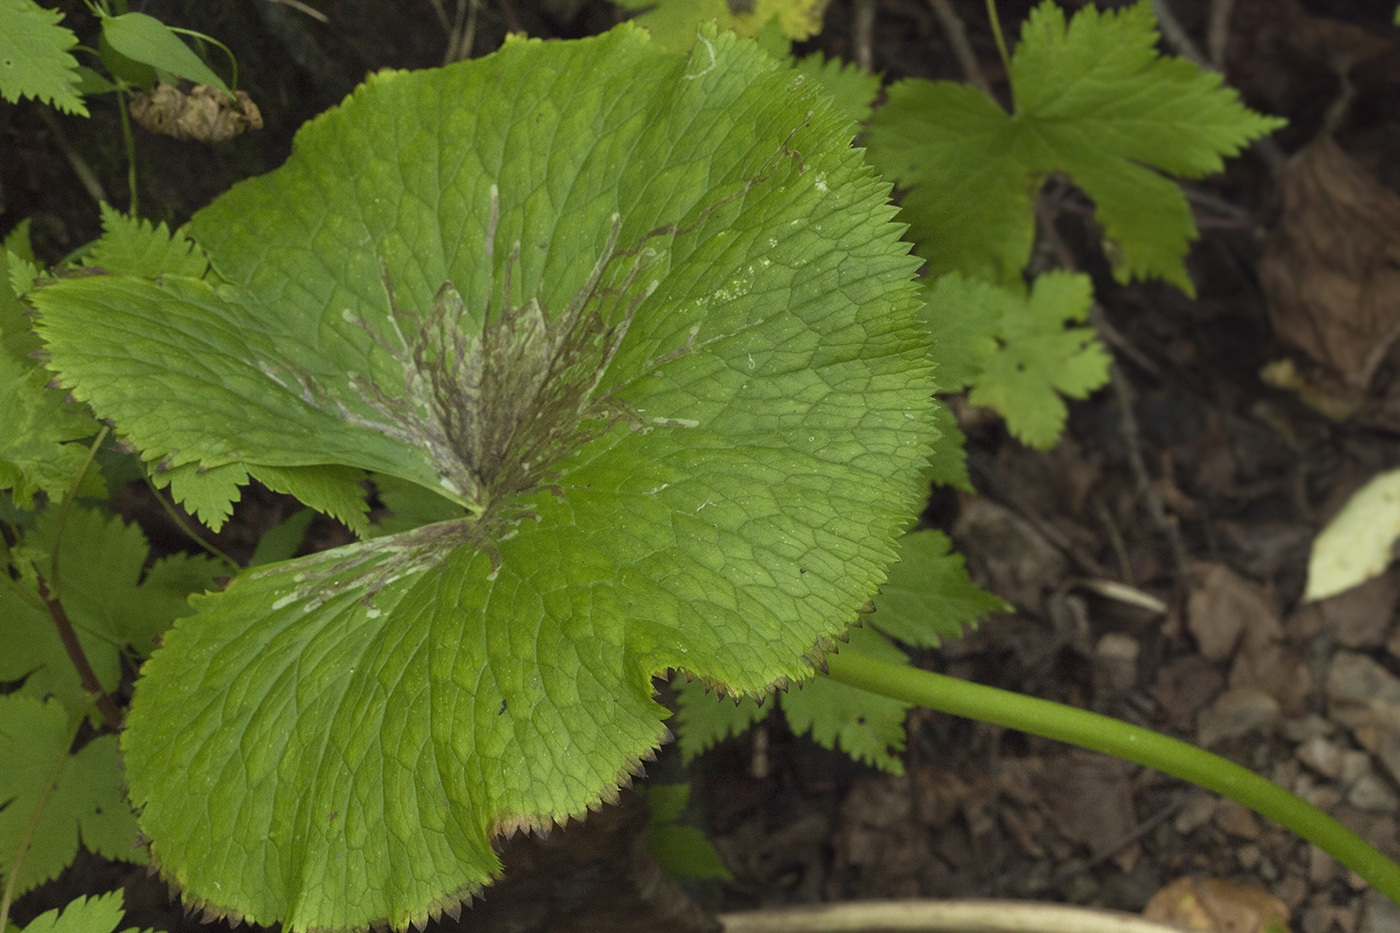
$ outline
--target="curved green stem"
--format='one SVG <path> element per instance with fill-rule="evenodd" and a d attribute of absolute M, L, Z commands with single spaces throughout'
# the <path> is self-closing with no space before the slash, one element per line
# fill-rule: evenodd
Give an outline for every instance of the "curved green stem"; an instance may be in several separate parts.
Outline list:
<path fill-rule="evenodd" d="M 997 49 L 1007 76 L 1011 75 L 1011 61 L 1007 46 L 1001 28 L 995 0 L 986 0 L 986 6 L 992 32 Z"/>
<path fill-rule="evenodd" d="M 129 214 L 133 219 L 139 216 L 136 154 L 134 136 L 131 127 L 131 119 L 128 112 L 129 96 L 126 88 L 119 88 L 117 95 L 118 107 L 128 162 Z"/>
<path fill-rule="evenodd" d="M 1360 875 L 1390 899 L 1400 904 L 1400 866 L 1321 810 L 1249 770 L 1189 744 L 1130 724 L 1072 707 L 876 659 L 846 649 L 827 658 L 830 676 L 833 680 L 871 692 L 959 716 L 971 718 L 1106 753 L 1153 768 L 1231 798 L 1302 836 Z"/>
<path fill-rule="evenodd" d="M 109 426 L 104 425 L 91 444 L 81 468 L 73 479 L 61 505 L 56 527 L 50 562 L 48 587 L 56 596 L 60 591 L 60 561 L 59 556 L 66 523 L 84 478 L 91 466 L 97 452 L 111 430 Z"/>
<path fill-rule="evenodd" d="M 231 78 L 229 84 L 229 91 L 231 98 L 237 89 L 238 81 L 238 66 L 236 58 L 232 52 L 227 46 L 215 39 L 201 32 L 179 27 L 167 26 L 173 32 L 188 35 L 196 38 L 202 41 L 206 41 L 218 47 L 225 52 L 231 63 Z"/>

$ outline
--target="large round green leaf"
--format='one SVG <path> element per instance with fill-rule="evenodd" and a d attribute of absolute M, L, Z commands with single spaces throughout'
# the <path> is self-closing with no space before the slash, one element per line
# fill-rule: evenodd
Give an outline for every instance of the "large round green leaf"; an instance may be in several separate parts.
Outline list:
<path fill-rule="evenodd" d="M 751 694 L 802 676 L 880 584 L 897 534 L 924 495 L 918 473 L 933 435 L 925 344 L 916 323 L 911 262 L 880 184 L 849 145 L 852 131 L 793 74 L 733 37 L 704 35 L 689 58 L 665 53 L 634 27 L 579 42 L 514 41 L 491 57 L 431 72 L 382 74 L 302 130 L 285 167 L 232 189 L 190 223 L 217 273 L 208 280 L 95 276 L 41 288 L 42 328 L 61 379 L 151 456 L 181 465 L 360 466 L 436 489 L 460 507 L 462 518 L 245 573 L 178 623 L 143 670 L 124 739 L 129 786 L 159 866 L 192 900 L 220 913 L 301 930 L 405 926 L 452 907 L 499 871 L 490 843 L 499 832 L 550 825 L 607 801 L 667 734 L 651 677 L 676 668 Z"/>

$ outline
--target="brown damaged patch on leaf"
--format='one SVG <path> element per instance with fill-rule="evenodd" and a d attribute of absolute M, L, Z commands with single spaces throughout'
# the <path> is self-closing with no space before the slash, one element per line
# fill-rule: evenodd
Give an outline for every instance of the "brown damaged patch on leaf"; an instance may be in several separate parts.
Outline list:
<path fill-rule="evenodd" d="M 171 85 L 158 82 L 152 93 L 136 92 L 129 107 L 132 118 L 141 126 L 151 132 L 184 140 L 194 140 L 213 143 L 226 141 L 251 129 L 261 129 L 263 125 L 260 111 L 245 91 L 237 91 L 234 98 L 208 85 L 195 85 L 188 94 Z"/>
<path fill-rule="evenodd" d="M 1380 184 L 1338 146 L 1331 137 L 1323 134 L 1294 156 L 1278 175 L 1283 205 L 1280 221 L 1269 237 L 1259 271 L 1272 325 L 1279 338 L 1359 389 L 1368 386 L 1400 331 L 1400 197 Z"/>

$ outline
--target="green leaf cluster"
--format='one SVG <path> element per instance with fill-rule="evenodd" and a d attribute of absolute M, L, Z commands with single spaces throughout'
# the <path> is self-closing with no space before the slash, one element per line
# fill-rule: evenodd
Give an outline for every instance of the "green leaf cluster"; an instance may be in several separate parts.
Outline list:
<path fill-rule="evenodd" d="M 95 737 L 75 753 L 69 753 L 76 734 L 76 721 L 64 704 L 56 700 L 39 701 L 30 695 L 0 695 L 0 770 L 0 863 L 8 871 L 22 852 L 19 870 L 13 879 L 0 877 L 19 895 L 55 877 L 74 860 L 80 840 L 90 850 L 111 859 L 138 863 L 144 861 L 144 850 L 137 847 L 138 835 L 136 820 L 124 798 L 116 735 Z"/>
<path fill-rule="evenodd" d="M 970 386 L 969 401 L 997 409 L 1005 419 L 1010 432 L 1029 446 L 1045 449 L 1055 446 L 1063 430 L 1068 410 L 1061 396 L 1083 398 L 1107 381 L 1110 359 L 1091 327 L 1075 326 L 1085 321 L 1093 299 L 1091 281 L 1084 275 L 1055 270 L 1035 278 L 1027 294 L 951 272 L 933 281 L 925 293 L 924 314 L 936 334 L 933 352 L 940 389 L 951 392 Z"/>
<path fill-rule="evenodd" d="M 63 13 L 40 6 L 37 0 L 0 0 L 0 98 L 14 103 L 27 96 L 64 112 L 88 116 L 83 94 L 107 92 L 131 86 L 149 90 L 159 78 L 171 83 L 181 78 L 231 94 L 229 86 L 176 34 L 183 32 L 212 43 L 210 37 L 171 27 L 148 14 L 133 12 L 111 15 L 105 2 L 92 7 L 102 20 L 99 48 L 102 63 L 117 83 L 113 83 L 91 68 L 80 66 L 71 51 L 79 44 L 76 34 L 62 24 Z"/>
<path fill-rule="evenodd" d="M 109 495 L 100 472 L 92 468 L 90 439 L 101 429 L 89 410 L 50 385 L 26 299 L 57 275 L 80 274 L 97 268 L 55 270 L 41 277 L 22 223 L 0 246 L 0 425 L 0 491 L 5 506 L 0 548 L 4 561 L 0 590 L 0 679 L 11 685 L 0 704 L 0 878 L 17 866 L 12 889 L 18 894 L 54 877 L 72 861 L 79 845 L 116 860 L 143 862 L 135 818 L 125 798 L 115 735 L 103 733 L 75 748 L 79 725 L 89 720 L 100 730 L 103 722 L 61 637 L 59 623 L 71 626 L 73 640 L 102 692 L 117 691 L 124 671 L 154 650 L 157 639 L 173 619 L 188 612 L 187 594 L 212 586 L 217 565 L 205 558 L 175 555 L 150 563 L 148 543 L 139 528 L 76 501 Z M 173 269 L 190 258 L 189 247 L 171 252 L 169 234 L 133 223 L 110 210 L 105 218 L 111 232 L 88 255 L 117 268 Z"/>
<path fill-rule="evenodd" d="M 1036 236 L 1035 198 L 1049 176 L 1066 173 L 1093 201 L 1116 278 L 1159 277 L 1194 293 L 1183 259 L 1196 231 L 1186 198 L 1166 173 L 1195 179 L 1222 169 L 1222 160 L 1283 123 L 1249 111 L 1217 76 L 1186 60 L 1158 55 L 1155 21 L 1147 1 L 1109 12 L 1085 6 L 1069 20 L 1059 6 L 1048 0 L 1033 9 L 1008 64 L 1013 106 L 1010 113 L 988 95 L 968 85 L 908 78 L 889 87 L 888 101 L 870 120 L 868 139 L 870 160 L 905 190 L 902 216 L 931 279 L 930 322 L 944 348 L 973 340 L 972 357 L 940 352 L 939 382 L 946 389 L 971 384 L 974 401 L 998 408 L 1015 436 L 1036 447 L 1052 446 L 1063 428 L 1064 406 L 1055 393 L 1078 398 L 1107 381 L 1106 354 L 1088 332 L 1074 327 L 1057 336 L 1061 323 L 1082 321 L 1091 295 L 1087 280 L 1054 282 L 1026 296 L 1023 277 Z M 962 278 L 945 286 L 939 278 L 955 274 Z M 972 308 L 991 320 L 977 321 Z M 1004 291 L 1000 296 L 974 282 Z"/>
<path fill-rule="evenodd" d="M 144 666 L 122 740 L 129 786 L 157 862 L 193 905 L 294 930 L 417 924 L 471 894 L 498 872 L 493 837 L 574 817 L 609 797 L 666 733 L 651 678 L 676 669 L 751 695 L 812 675 L 813 665 L 884 579 L 899 531 L 925 495 L 919 471 L 935 432 L 912 260 L 881 184 L 850 146 L 849 121 L 787 68 L 732 35 L 704 32 L 688 56 L 673 55 L 627 25 L 598 38 L 561 44 L 513 40 L 493 56 L 428 73 L 382 73 L 301 131 L 283 168 L 234 187 L 186 226 L 209 270 L 130 271 L 61 279 L 34 292 L 41 332 L 60 382 L 114 425 L 183 499 L 213 518 L 243 475 L 280 477 L 307 505 L 327 510 L 369 471 L 397 511 L 442 519 L 241 574 L 223 591 L 198 597 Z"/>

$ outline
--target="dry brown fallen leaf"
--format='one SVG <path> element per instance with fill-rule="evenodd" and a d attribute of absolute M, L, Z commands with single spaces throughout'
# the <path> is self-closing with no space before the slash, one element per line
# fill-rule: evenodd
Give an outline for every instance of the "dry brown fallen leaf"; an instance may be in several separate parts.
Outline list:
<path fill-rule="evenodd" d="M 130 105 L 131 116 L 142 127 L 152 132 L 180 139 L 208 142 L 223 142 L 249 129 L 260 129 L 263 124 L 259 110 L 245 91 L 238 91 L 233 99 L 223 92 L 206 85 L 194 85 L 188 94 L 171 85 L 157 83 L 152 93 L 136 92 Z"/>
<path fill-rule="evenodd" d="M 1284 903 L 1261 889 L 1241 886 L 1216 878 L 1185 877 L 1178 879 L 1160 890 L 1150 899 L 1143 912 L 1145 919 L 1175 924 L 1187 930 L 1205 933 L 1288 933 L 1289 910 Z"/>
<path fill-rule="evenodd" d="M 1259 271 L 1272 325 L 1279 338 L 1356 388 L 1366 388 L 1400 332 L 1400 197 L 1376 180 L 1324 133 L 1297 153 L 1278 174 L 1283 214 L 1267 242 Z"/>

